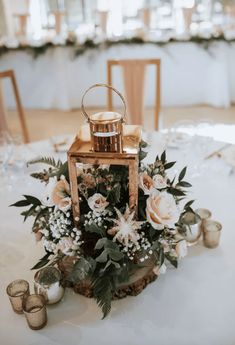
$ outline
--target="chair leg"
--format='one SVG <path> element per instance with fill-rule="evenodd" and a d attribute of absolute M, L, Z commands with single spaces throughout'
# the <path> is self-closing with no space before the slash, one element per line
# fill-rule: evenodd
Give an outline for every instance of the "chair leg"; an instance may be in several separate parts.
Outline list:
<path fill-rule="evenodd" d="M 112 86 L 112 76 L 111 65 L 109 61 L 108 60 L 107 67 L 107 81 L 108 85 Z M 108 110 L 111 111 L 113 110 L 112 96 L 112 92 L 110 88 L 107 89 L 108 105 Z"/>
<path fill-rule="evenodd" d="M 158 130 L 159 128 L 159 119 L 161 104 L 161 83 L 160 66 L 160 62 L 158 62 L 157 67 L 157 72 L 156 89 L 156 96 L 155 119 L 155 129 Z"/>
<path fill-rule="evenodd" d="M 28 143 L 30 140 L 29 141 L 29 136 L 27 127 L 25 119 L 24 111 L 21 103 L 20 96 L 19 94 L 17 85 L 14 73 L 12 73 L 11 77 L 13 88 L 15 95 L 16 102 L 20 119 L 21 126 L 23 134 L 24 143 Z"/>
<path fill-rule="evenodd" d="M 3 95 L 2 84 L 0 79 L 0 132 L 3 131 L 8 131 L 8 127 L 6 119 L 7 118 L 6 115 L 7 114 L 4 100 Z"/>

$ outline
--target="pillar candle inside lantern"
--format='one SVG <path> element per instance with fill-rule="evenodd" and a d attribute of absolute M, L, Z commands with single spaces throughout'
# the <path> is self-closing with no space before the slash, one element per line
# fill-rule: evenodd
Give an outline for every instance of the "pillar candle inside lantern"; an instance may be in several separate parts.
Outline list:
<path fill-rule="evenodd" d="M 122 137 L 123 132 L 122 123 L 122 117 L 119 113 L 113 112 L 100 112 L 90 116 L 90 129 L 91 133 L 92 149 L 97 152 L 122 152 L 123 148 Z"/>

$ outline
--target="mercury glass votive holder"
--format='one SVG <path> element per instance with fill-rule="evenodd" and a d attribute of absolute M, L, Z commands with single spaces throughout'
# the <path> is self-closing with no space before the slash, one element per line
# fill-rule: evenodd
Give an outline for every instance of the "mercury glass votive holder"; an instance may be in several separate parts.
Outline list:
<path fill-rule="evenodd" d="M 34 277 L 34 289 L 36 294 L 40 294 L 44 296 L 47 304 L 54 304 L 59 302 L 62 298 L 64 294 L 64 288 L 61 283 L 61 279 L 62 279 L 61 273 L 57 268 L 52 266 L 47 266 L 49 267 L 42 268 L 41 270 L 37 271 Z"/>
<path fill-rule="evenodd" d="M 35 294 L 34 294 L 27 296 L 23 301 L 23 311 L 25 315 L 28 325 L 32 330 L 38 330 L 44 327 L 47 323 L 47 317 L 46 302 L 44 296 Z"/>
<path fill-rule="evenodd" d="M 187 212 L 182 216 L 181 221 L 183 223 L 183 227 L 185 234 L 185 238 L 189 247 L 197 243 L 201 235 L 201 219 L 199 215 L 195 213 L 189 212 Z"/>
<path fill-rule="evenodd" d="M 219 222 L 209 219 L 204 222 L 203 229 L 203 241 L 204 245 L 208 248 L 216 248 L 219 244 L 221 234 L 222 226 Z"/>
<path fill-rule="evenodd" d="M 203 230 L 204 222 L 208 219 L 210 219 L 212 215 L 211 211 L 207 209 L 203 208 L 199 208 L 195 210 L 195 213 L 199 215 L 202 221 L 202 232 Z"/>
<path fill-rule="evenodd" d="M 28 282 L 24 280 L 19 279 L 12 282 L 7 286 L 6 291 L 8 295 L 13 309 L 16 313 L 21 314 L 23 313 L 23 309 L 22 302 L 23 304 L 23 299 L 29 295 L 29 284 Z"/>

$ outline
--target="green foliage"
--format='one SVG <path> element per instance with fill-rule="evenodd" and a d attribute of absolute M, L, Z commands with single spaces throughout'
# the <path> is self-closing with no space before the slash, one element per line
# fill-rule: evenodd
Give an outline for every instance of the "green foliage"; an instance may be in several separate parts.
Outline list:
<path fill-rule="evenodd" d="M 178 182 L 182 181 L 185 176 L 187 168 L 188 167 L 184 167 L 180 173 L 179 176 L 178 180 L 180 181 Z"/>
<path fill-rule="evenodd" d="M 184 211 L 181 215 L 182 218 L 182 215 L 186 212 L 188 212 L 195 213 L 191 206 L 194 202 L 194 200 L 190 200 L 192 201 L 188 201 L 185 205 L 184 207 Z"/>
<path fill-rule="evenodd" d="M 176 256 L 169 254 L 171 253 L 165 253 L 165 256 L 168 261 L 176 268 L 178 267 L 178 264 L 177 257 L 174 257 Z"/>
<path fill-rule="evenodd" d="M 139 161 L 141 162 L 146 157 L 148 153 L 146 151 L 142 150 L 148 146 L 148 145 L 145 141 L 141 140 L 139 146 Z"/>
<path fill-rule="evenodd" d="M 58 160 L 57 163 L 53 157 L 41 157 L 36 159 L 35 159 L 28 162 L 27 163 L 28 166 L 34 164 L 39 164 L 37 163 L 46 164 L 57 169 L 60 169 L 62 165 L 62 164 L 61 160 Z"/>
<path fill-rule="evenodd" d="M 168 41 L 159 42 L 148 40 L 144 40 L 140 37 L 127 38 L 116 40 L 107 40 L 100 42 L 95 42 L 94 40 L 88 39 L 82 44 L 78 45 L 75 39 L 67 39 L 65 45 L 58 44 L 54 44 L 51 42 L 47 42 L 39 46 L 26 46 L 23 44 L 19 44 L 19 46 L 14 48 L 3 45 L 0 46 L 0 56 L 8 53 L 12 51 L 24 51 L 32 55 L 35 59 L 44 54 L 49 50 L 58 47 L 71 47 L 73 50 L 73 57 L 75 58 L 81 56 L 86 53 L 90 51 L 102 49 L 107 49 L 113 46 L 124 45 L 140 45 L 149 44 L 157 46 L 162 47 L 166 46 L 172 43 L 176 44 L 179 43 L 189 44 L 193 42 L 201 45 L 204 49 L 208 49 L 210 45 L 215 42 L 222 41 L 226 42 L 230 44 L 235 42 L 235 39 L 227 40 L 223 33 L 219 35 L 213 36 L 208 38 L 202 37 L 198 35 L 196 36 L 192 36 L 189 40 L 185 41 L 178 38 L 172 38 Z M 232 3 L 234 0 L 226 0 L 227 3 Z"/>
<path fill-rule="evenodd" d="M 72 270 L 68 278 L 69 281 L 76 282 L 81 281 L 88 278 L 88 277 L 92 275 L 96 267 L 96 261 L 94 260 L 90 257 L 84 258 L 86 257 L 82 257 L 78 259 L 78 260 L 74 265 Z"/>
<path fill-rule="evenodd" d="M 172 162 L 171 162 L 164 164 L 164 169 L 167 170 L 171 168 L 175 165 L 176 161 Z"/>
<path fill-rule="evenodd" d="M 146 142 L 143 140 L 141 140 L 139 145 L 140 147 L 140 149 L 147 148 L 148 146 L 147 142 Z"/>
<path fill-rule="evenodd" d="M 93 224 L 86 224 L 85 226 L 85 230 L 91 233 L 95 233 L 102 237 L 104 237 L 106 234 L 106 232 L 104 228 L 103 227 L 99 227 L 96 223 L 91 223 Z"/>
<path fill-rule="evenodd" d="M 24 216 L 24 223 L 28 217 L 31 216 L 35 215 L 35 207 L 33 204 L 33 206 L 28 209 L 28 210 L 21 213 L 22 216 Z"/>
<path fill-rule="evenodd" d="M 46 255 L 42 257 L 36 265 L 31 268 L 31 270 L 34 270 L 39 269 L 47 265 L 49 262 L 50 261 L 49 258 L 51 254 L 52 253 L 46 253 Z"/>
<path fill-rule="evenodd" d="M 10 206 L 21 207 L 25 207 L 31 205 L 35 206 L 33 207 L 40 206 L 41 204 L 40 200 L 35 197 L 27 195 L 24 195 L 25 199 L 23 200 L 21 200 L 15 203 L 10 205 Z"/>
<path fill-rule="evenodd" d="M 96 261 L 100 263 L 105 263 L 109 260 L 111 260 L 111 264 L 113 260 L 114 262 L 119 261 L 122 259 L 123 259 L 124 255 L 120 250 L 118 245 L 114 242 L 105 237 L 106 238 L 99 239 L 96 244 L 95 249 L 95 250 L 99 250 L 103 249 L 103 250 L 100 255 L 96 258 Z"/>
<path fill-rule="evenodd" d="M 185 192 L 184 192 L 181 190 L 171 187 L 169 187 L 168 190 L 168 192 L 174 196 L 184 196 L 186 195 Z"/>
<path fill-rule="evenodd" d="M 114 283 L 112 275 L 112 270 L 110 266 L 109 269 L 105 271 L 101 274 L 95 275 L 92 282 L 92 285 L 94 297 L 98 305 L 101 309 L 103 313 L 103 319 L 108 315 L 111 309 L 112 294 L 114 289 Z"/>
<path fill-rule="evenodd" d="M 163 165 L 166 163 L 166 151 L 164 151 L 161 156 L 161 161 Z"/>

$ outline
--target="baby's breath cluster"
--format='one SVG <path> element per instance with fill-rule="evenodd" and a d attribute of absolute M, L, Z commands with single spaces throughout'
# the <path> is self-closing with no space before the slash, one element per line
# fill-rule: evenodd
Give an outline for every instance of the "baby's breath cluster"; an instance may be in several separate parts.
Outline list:
<path fill-rule="evenodd" d="M 81 234 L 82 236 L 81 230 L 74 227 L 72 222 L 71 215 L 69 211 L 65 213 L 61 211 L 56 207 L 52 208 L 49 208 L 49 216 L 48 223 L 46 229 L 39 230 L 43 236 L 43 243 L 46 250 L 55 254 L 61 252 L 66 255 L 75 255 L 79 250 L 82 243 L 81 238 Z"/>
<path fill-rule="evenodd" d="M 152 254 L 151 245 L 149 241 L 145 236 L 145 234 L 142 230 L 142 232 L 136 234 L 137 242 L 129 242 L 128 245 L 122 245 L 121 247 L 121 251 L 128 256 L 128 257 L 132 262 L 137 255 L 139 262 L 143 262 L 151 257 Z"/>
<path fill-rule="evenodd" d="M 84 216 L 85 220 L 84 222 L 84 226 L 88 226 L 94 224 L 94 222 L 97 226 L 102 227 L 103 225 L 104 229 L 107 229 L 107 225 L 105 223 L 106 219 L 114 214 L 113 213 L 112 211 L 105 210 L 101 213 L 96 213 L 92 211 L 90 211 Z"/>

